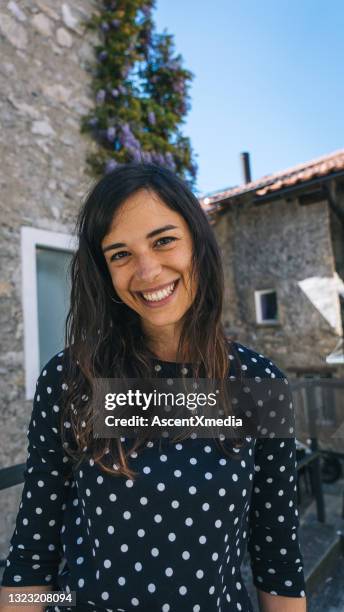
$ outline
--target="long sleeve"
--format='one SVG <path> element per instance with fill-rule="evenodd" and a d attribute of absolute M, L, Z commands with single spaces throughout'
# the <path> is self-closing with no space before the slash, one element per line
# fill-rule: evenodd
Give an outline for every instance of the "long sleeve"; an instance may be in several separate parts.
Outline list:
<path fill-rule="evenodd" d="M 24 475 L 25 479 L 20 504 L 2 581 L 2 586 L 16 586 L 55 585 L 58 568 L 62 555 L 60 540 L 60 532 L 65 504 L 71 485 L 72 475 L 70 459 L 63 450 L 58 425 L 61 406 L 59 400 L 63 383 L 63 352 L 54 356 L 43 369 L 37 381 L 31 417 L 27 433 L 28 441 L 28 452 Z"/>
<path fill-rule="evenodd" d="M 297 493 L 296 444 L 290 428 L 289 437 L 277 438 L 268 436 L 257 438 L 255 448 L 255 465 L 249 521 L 249 532 L 248 549 L 250 556 L 253 580 L 256 587 L 271 594 L 294 597 L 305 597 L 305 586 L 302 555 L 300 551 L 298 536 L 299 518 L 297 506 Z M 268 362 L 267 372 L 274 378 L 284 379 L 286 383 L 284 394 L 270 400 L 274 410 L 270 412 L 270 406 L 267 413 L 272 415 L 269 431 L 273 431 L 273 421 L 279 419 L 278 424 L 280 425 L 279 415 L 291 414 L 290 422 L 294 422 L 294 410 L 289 383 L 286 377 L 272 362 Z"/>

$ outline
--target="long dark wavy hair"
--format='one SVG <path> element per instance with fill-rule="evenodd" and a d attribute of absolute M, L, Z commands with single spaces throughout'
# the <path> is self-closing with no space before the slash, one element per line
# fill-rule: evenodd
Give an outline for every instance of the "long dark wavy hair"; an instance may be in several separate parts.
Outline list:
<path fill-rule="evenodd" d="M 65 365 L 67 389 L 64 394 L 60 425 L 62 441 L 66 451 L 79 466 L 87 452 L 103 471 L 117 476 L 122 475 L 132 479 L 138 474 L 129 467 L 129 455 L 142 447 L 147 440 L 147 434 L 138 435 L 132 448 L 126 450 L 120 438 L 94 438 L 91 402 L 95 378 L 148 378 L 152 376 L 152 354 L 147 345 L 138 314 L 124 303 L 116 303 L 112 298 L 118 300 L 101 246 L 102 241 L 110 229 L 114 216 L 129 196 L 142 189 L 154 191 L 168 207 L 183 216 L 191 233 L 193 246 L 192 271 L 197 283 L 196 297 L 184 317 L 178 350 L 178 361 L 195 364 L 195 376 L 221 380 L 228 379 L 230 363 L 228 356 L 229 350 L 239 360 L 233 341 L 226 337 L 221 320 L 223 301 L 224 281 L 220 251 L 208 219 L 198 200 L 183 181 L 166 168 L 146 163 L 132 163 L 118 167 L 100 179 L 90 192 L 77 217 L 76 233 L 79 243 L 71 263 L 71 300 L 65 328 Z M 64 424 L 67 418 L 70 423 L 67 437 Z M 243 438 L 235 438 L 235 446 L 243 444 Z M 224 452 L 228 452 L 220 438 L 219 443 Z"/>

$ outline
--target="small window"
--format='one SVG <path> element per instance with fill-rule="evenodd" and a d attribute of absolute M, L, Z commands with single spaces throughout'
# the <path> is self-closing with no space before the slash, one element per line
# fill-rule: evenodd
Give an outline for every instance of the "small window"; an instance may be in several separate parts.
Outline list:
<path fill-rule="evenodd" d="M 255 291 L 255 295 L 256 317 L 258 323 L 278 323 L 277 292 L 271 288 L 266 290 L 261 290 Z"/>
<path fill-rule="evenodd" d="M 43 248 L 37 245 L 36 251 L 37 289 L 38 327 L 39 353 L 39 368 L 41 370 L 47 361 L 64 346 L 64 330 L 65 322 L 69 306 L 70 284 L 68 273 L 68 268 L 73 253 L 57 249 Z"/>
<path fill-rule="evenodd" d="M 35 393 L 36 381 L 43 366 L 64 344 L 64 325 L 69 304 L 70 285 L 67 270 L 73 253 L 77 246 L 75 236 L 25 226 L 21 228 L 22 299 L 23 307 L 26 399 L 32 399 Z"/>

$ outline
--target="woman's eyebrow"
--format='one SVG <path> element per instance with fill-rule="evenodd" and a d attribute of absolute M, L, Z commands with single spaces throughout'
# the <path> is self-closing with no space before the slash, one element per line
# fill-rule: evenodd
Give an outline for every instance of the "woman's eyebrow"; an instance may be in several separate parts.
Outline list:
<path fill-rule="evenodd" d="M 165 231 L 173 229 L 178 229 L 178 227 L 170 224 L 153 230 L 146 235 L 146 238 L 150 238 L 155 236 Z M 107 252 L 109 250 L 115 249 L 126 246 L 126 243 L 114 243 L 107 246 L 103 249 L 103 253 Z"/>

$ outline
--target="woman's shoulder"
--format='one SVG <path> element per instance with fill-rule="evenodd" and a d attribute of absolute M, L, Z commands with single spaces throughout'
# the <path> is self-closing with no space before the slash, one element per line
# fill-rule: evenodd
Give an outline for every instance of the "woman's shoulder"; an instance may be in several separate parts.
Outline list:
<path fill-rule="evenodd" d="M 65 374 L 70 362 L 70 352 L 69 348 L 64 348 L 52 356 L 45 364 L 40 371 L 37 381 L 36 386 L 44 387 L 50 395 L 57 388 L 60 389 L 64 389 L 66 385 L 64 381 Z"/>
<path fill-rule="evenodd" d="M 238 367 L 249 377 L 254 377 L 258 376 L 264 378 L 280 378 L 287 379 L 286 375 L 282 369 L 271 359 L 267 356 L 256 350 L 237 341 L 231 340 L 229 350 L 229 359 L 234 363 L 234 367 Z"/>

